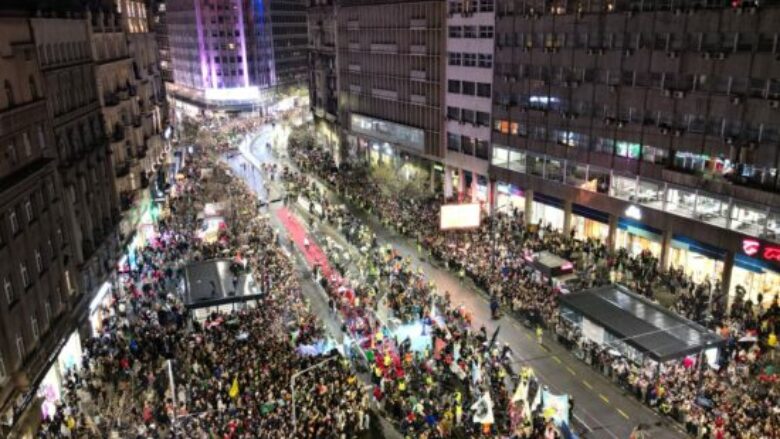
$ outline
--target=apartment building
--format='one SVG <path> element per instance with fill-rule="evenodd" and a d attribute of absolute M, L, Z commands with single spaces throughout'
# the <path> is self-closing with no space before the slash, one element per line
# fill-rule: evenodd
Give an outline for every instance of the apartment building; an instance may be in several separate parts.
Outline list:
<path fill-rule="evenodd" d="M 67 317 L 76 289 L 75 265 L 77 261 L 76 246 L 72 241 L 68 215 L 67 185 L 62 185 L 57 169 L 58 151 L 47 108 L 47 75 L 39 67 L 38 53 L 29 21 L 23 17 L 0 18 L 0 85 L 0 142 L 3 157 L 0 161 L 0 281 L 3 293 L 0 302 L 0 430 L 2 437 L 14 437 L 17 431 L 12 428 L 26 417 L 23 409 L 35 393 L 33 383 L 41 379 L 54 352 L 67 331 Z M 72 145 L 72 155 L 89 155 L 86 151 L 92 144 Z M 72 64 L 79 64 L 75 59 L 68 59 Z M 71 174 L 66 170 L 62 174 L 67 177 Z M 33 423 L 36 416 L 28 414 Z"/>
<path fill-rule="evenodd" d="M 446 151 L 444 166 L 443 192 L 446 199 L 455 196 L 460 199 L 469 198 L 488 206 L 489 197 L 488 160 L 490 149 L 495 15 L 494 0 L 475 0 L 471 1 L 452 1 L 447 4 L 446 48 L 447 52 L 445 109 Z"/>
<path fill-rule="evenodd" d="M 443 87 L 445 43 L 443 29 L 446 23 L 445 1 L 408 1 L 346 0 L 339 3 L 337 15 L 337 50 L 339 123 L 345 131 L 347 156 L 353 158 L 360 157 L 387 163 L 414 160 L 422 162 L 425 168 L 434 168 L 434 163 L 441 162 L 445 155 L 442 107 L 444 99 Z"/>
<path fill-rule="evenodd" d="M 561 1 L 496 0 L 496 13 L 490 177 L 496 182 L 496 205 L 523 212 L 529 222 L 547 224 L 581 237 L 601 240 L 635 254 L 647 252 L 658 258 L 662 266 L 679 268 L 701 280 L 721 283 L 730 303 L 743 298 L 769 305 L 780 293 L 780 129 L 780 70 L 777 23 L 780 18 L 780 8 L 774 4 L 680 0 L 597 0 L 581 3 Z"/>

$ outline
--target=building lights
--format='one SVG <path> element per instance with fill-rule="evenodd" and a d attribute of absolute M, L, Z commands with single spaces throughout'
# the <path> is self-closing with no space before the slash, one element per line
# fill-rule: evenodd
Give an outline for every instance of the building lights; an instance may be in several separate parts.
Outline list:
<path fill-rule="evenodd" d="M 625 213 L 626 217 L 631 218 L 637 220 L 641 220 L 642 216 L 642 213 L 640 208 L 635 205 L 630 205 L 625 211 Z"/>

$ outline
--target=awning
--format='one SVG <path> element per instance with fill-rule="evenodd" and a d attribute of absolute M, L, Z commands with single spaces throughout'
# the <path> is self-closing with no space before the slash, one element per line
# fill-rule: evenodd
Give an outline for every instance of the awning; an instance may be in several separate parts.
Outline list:
<path fill-rule="evenodd" d="M 657 361 L 666 361 L 680 358 L 724 343 L 724 339 L 703 327 L 668 310 L 630 291 L 625 286 L 614 284 L 566 295 L 560 297 L 560 306 L 578 313 L 599 325 L 616 337 Z"/>

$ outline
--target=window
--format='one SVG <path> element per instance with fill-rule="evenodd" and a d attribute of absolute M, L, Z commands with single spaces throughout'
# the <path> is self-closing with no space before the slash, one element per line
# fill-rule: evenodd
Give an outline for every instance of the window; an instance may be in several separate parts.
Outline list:
<path fill-rule="evenodd" d="M 480 26 L 479 29 L 479 37 L 482 38 L 493 38 L 494 34 L 494 27 L 492 26 Z"/>
<path fill-rule="evenodd" d="M 491 84 L 487 83 L 478 83 L 477 86 L 477 96 L 484 97 L 491 97 Z"/>
<path fill-rule="evenodd" d="M 461 92 L 465 95 L 472 96 L 476 93 L 477 89 L 477 88 L 476 84 L 470 81 L 463 81 L 461 84 Z"/>
<path fill-rule="evenodd" d="M 461 142 L 460 135 L 448 132 L 447 135 L 447 148 L 450 150 L 458 152 L 460 151 L 460 144 Z"/>
<path fill-rule="evenodd" d="M 459 120 L 460 116 L 460 109 L 456 107 L 447 106 L 447 118 L 453 120 Z"/>
<path fill-rule="evenodd" d="M 494 5 L 493 0 L 479 0 L 478 5 L 479 3 L 479 11 L 482 12 L 493 12 L 494 10 Z"/>
<path fill-rule="evenodd" d="M 34 341 L 38 340 L 39 336 L 39 332 L 38 321 L 37 316 L 34 314 L 30 316 L 31 322 L 31 326 L 33 339 Z"/>
<path fill-rule="evenodd" d="M 476 54 L 472 53 L 466 53 L 462 54 L 463 58 L 463 62 L 462 64 L 463 66 L 472 67 L 476 66 Z"/>
<path fill-rule="evenodd" d="M 21 333 L 19 331 L 16 336 L 16 342 L 17 352 L 20 365 L 23 362 L 26 355 L 26 351 L 24 343 L 24 339 Z"/>
<path fill-rule="evenodd" d="M 8 217 L 12 235 L 16 235 L 19 231 L 19 227 L 17 218 L 15 210 L 11 210 Z"/>
<path fill-rule="evenodd" d="M 448 92 L 451 93 L 460 93 L 461 91 L 461 85 L 460 81 L 456 80 L 448 80 Z"/>
<path fill-rule="evenodd" d="M 58 227 L 57 231 L 56 232 L 56 237 L 58 245 L 62 246 L 61 247 L 65 245 L 64 237 L 63 232 L 61 227 Z"/>
<path fill-rule="evenodd" d="M 477 36 L 477 31 L 475 26 L 463 26 L 463 37 L 466 38 L 476 38 Z"/>
<path fill-rule="evenodd" d="M 11 85 L 9 81 L 5 79 L 4 84 L 6 99 L 9 107 L 13 107 L 16 104 L 13 90 Z"/>
<path fill-rule="evenodd" d="M 477 123 L 478 125 L 488 127 L 490 124 L 490 115 L 489 113 L 477 111 L 476 113 Z"/>
<path fill-rule="evenodd" d="M 17 161 L 17 157 L 15 145 L 12 143 L 7 146 L 7 154 L 8 158 L 11 163 L 11 165 L 16 165 Z"/>
<path fill-rule="evenodd" d="M 2 353 L 0 353 L 0 383 L 2 383 L 6 381 L 7 377 L 8 377 L 4 359 L 2 355 Z"/>
<path fill-rule="evenodd" d="M 42 255 L 40 249 L 35 249 L 35 254 L 36 266 L 39 274 L 43 272 L 44 270 L 44 265 Z"/>
<path fill-rule="evenodd" d="M 48 298 L 44 304 L 45 322 L 44 322 L 47 327 L 48 325 L 51 320 L 51 306 L 49 301 Z"/>
<path fill-rule="evenodd" d="M 48 254 L 51 259 L 55 259 L 57 255 L 51 239 L 47 239 L 47 248 Z"/>
<path fill-rule="evenodd" d="M 40 97 L 38 91 L 37 85 L 35 79 L 31 74 L 28 79 L 30 90 L 31 96 L 33 100 L 37 100 Z"/>
<path fill-rule="evenodd" d="M 8 305 L 10 305 L 16 300 L 13 284 L 11 279 L 8 275 L 4 279 L 4 291 L 6 300 Z"/>
<path fill-rule="evenodd" d="M 458 66 L 456 65 L 461 65 L 461 53 L 452 52 L 448 52 L 448 59 L 449 65 Z"/>
<path fill-rule="evenodd" d="M 493 56 L 490 54 L 479 54 L 479 67 L 486 68 L 491 68 L 492 66 Z"/>
<path fill-rule="evenodd" d="M 30 280 L 26 264 L 24 262 L 20 262 L 19 264 L 19 268 L 23 287 L 26 288 L 30 286 Z"/>
<path fill-rule="evenodd" d="M 25 203 L 25 211 L 28 224 L 29 223 L 31 223 L 35 218 L 33 207 L 31 201 L 28 199 Z"/>
<path fill-rule="evenodd" d="M 461 38 L 463 35 L 463 28 L 460 26 L 449 26 L 449 38 Z"/>
<path fill-rule="evenodd" d="M 44 132 L 42 126 L 39 125 L 37 128 L 37 135 L 38 139 L 39 147 L 41 151 L 45 151 L 46 149 L 46 142 Z"/>
<path fill-rule="evenodd" d="M 465 122 L 474 123 L 476 118 L 474 110 L 465 109 L 461 109 L 461 120 Z"/>

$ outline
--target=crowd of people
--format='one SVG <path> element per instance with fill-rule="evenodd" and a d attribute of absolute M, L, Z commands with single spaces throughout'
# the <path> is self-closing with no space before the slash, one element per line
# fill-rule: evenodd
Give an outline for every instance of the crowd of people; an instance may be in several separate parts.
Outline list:
<path fill-rule="evenodd" d="M 154 236 L 127 258 L 128 262 L 113 275 L 110 305 L 106 304 L 96 337 L 86 341 L 81 365 L 70 370 L 56 412 L 41 424 L 38 438 L 85 437 L 290 438 L 355 438 L 371 436 L 370 397 L 348 362 L 332 350 L 303 355 L 297 347 L 327 338 L 322 324 L 310 310 L 292 262 L 281 246 L 268 218 L 255 210 L 251 191 L 218 161 L 219 147 L 202 147 L 187 157 L 187 164 L 179 171 Z M 215 258 L 230 259 L 233 276 L 251 273 L 262 292 L 261 299 L 234 305 L 231 311 L 213 310 L 200 320 L 184 301 L 184 267 L 191 262 Z M 201 209 L 212 201 L 234 206 L 216 240 L 198 239 Z M 290 386 L 293 374 L 320 363 L 316 373 L 298 375 L 294 391 Z"/>
<path fill-rule="evenodd" d="M 780 316 L 777 297 L 771 307 L 761 307 L 737 297 L 729 310 L 725 309 L 720 286 L 708 282 L 697 284 L 680 269 L 665 270 L 660 267 L 657 259 L 647 252 L 632 257 L 624 248 L 611 253 L 604 243 L 592 239 L 580 240 L 542 224 L 525 224 L 520 213 L 509 215 L 500 213 L 486 219 L 478 230 L 442 233 L 438 230 L 438 210 L 441 199 L 400 199 L 384 192 L 380 184 L 370 178 L 365 167 L 336 166 L 328 152 L 315 148 L 292 148 L 290 155 L 300 169 L 318 176 L 349 202 L 377 215 L 384 224 L 411 238 L 462 277 L 467 276 L 507 308 L 518 311 L 523 317 L 555 329 L 566 346 L 577 350 L 579 356 L 633 392 L 642 401 L 684 424 L 689 433 L 698 437 L 773 438 L 780 429 L 780 391 L 774 371 L 774 352 L 777 347 L 776 331 Z M 652 300 L 660 288 L 668 290 L 676 297 L 673 310 L 720 333 L 727 341 L 715 367 L 692 364 L 691 359 L 659 365 L 636 364 L 606 346 L 595 346 L 558 316 L 557 300 L 559 292 L 523 263 L 521 256 L 544 250 L 574 262 L 581 287 L 599 285 L 618 279 Z"/>

